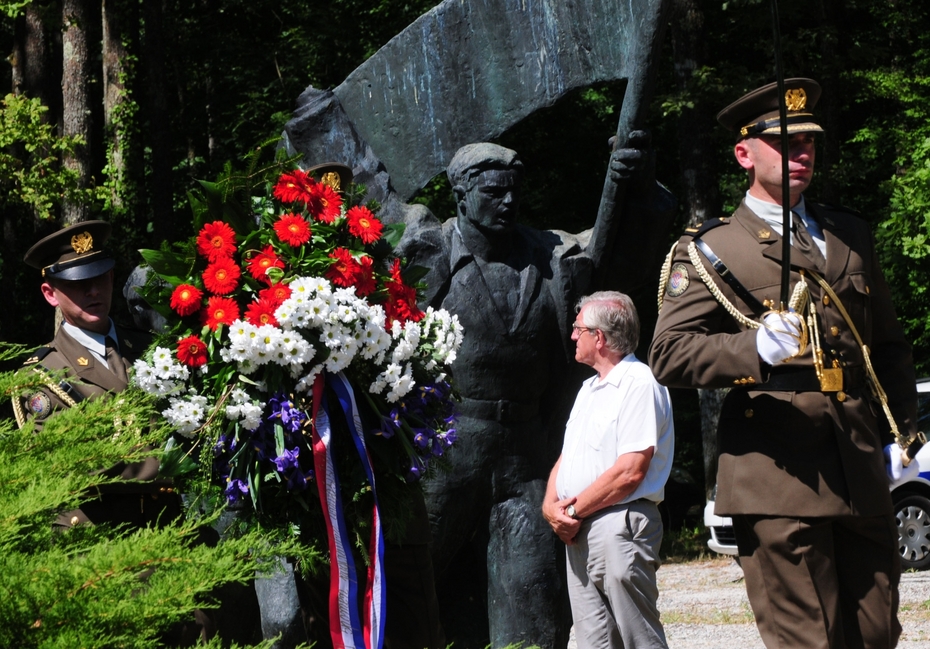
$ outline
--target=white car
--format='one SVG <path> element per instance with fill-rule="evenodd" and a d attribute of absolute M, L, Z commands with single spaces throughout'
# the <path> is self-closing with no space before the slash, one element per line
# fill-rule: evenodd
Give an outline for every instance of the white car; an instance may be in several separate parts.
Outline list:
<path fill-rule="evenodd" d="M 908 481 L 894 486 L 892 490 L 892 498 L 899 534 L 899 549 L 903 569 L 924 570 L 930 568 L 930 444 L 926 444 L 918 453 L 917 460 L 921 468 L 920 474 Z M 704 524 L 710 529 L 711 535 L 707 545 L 713 551 L 734 556 L 738 554 L 731 518 L 717 516 L 714 512 L 714 500 L 709 500 L 704 508 Z M 918 401 L 918 429 L 930 434 L 930 378 L 924 378 L 917 381 Z"/>

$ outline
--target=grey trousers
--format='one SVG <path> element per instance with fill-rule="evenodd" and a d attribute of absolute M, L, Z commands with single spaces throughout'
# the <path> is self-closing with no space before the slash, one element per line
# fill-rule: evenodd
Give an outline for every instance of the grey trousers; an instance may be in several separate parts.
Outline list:
<path fill-rule="evenodd" d="M 661 517 L 654 502 L 639 500 L 608 508 L 583 522 L 574 545 L 566 546 L 569 591 L 576 639 L 579 649 L 668 649 L 656 602 L 658 595 L 656 571 L 660 564 L 659 553 L 663 532 Z"/>

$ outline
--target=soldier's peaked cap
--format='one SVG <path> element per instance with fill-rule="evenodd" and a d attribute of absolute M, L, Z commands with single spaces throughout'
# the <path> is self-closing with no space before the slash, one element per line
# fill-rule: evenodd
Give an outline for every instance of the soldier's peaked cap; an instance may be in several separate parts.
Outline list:
<path fill-rule="evenodd" d="M 25 254 L 24 261 L 27 265 L 42 271 L 43 278 L 52 278 L 70 281 L 89 279 L 104 274 L 114 267 L 115 261 L 108 251 L 103 246 L 110 235 L 111 227 L 109 223 L 100 220 L 81 222 L 64 228 L 43 238 L 32 246 Z"/>
<path fill-rule="evenodd" d="M 728 106 L 718 113 L 717 119 L 720 124 L 733 133 L 739 139 L 761 135 L 780 134 L 780 126 L 778 84 L 773 82 L 748 93 Z M 812 112 L 821 95 L 821 87 L 815 80 L 804 78 L 785 79 L 785 96 L 787 111 L 787 130 L 788 134 L 808 132 L 824 132 L 816 121 Z"/>

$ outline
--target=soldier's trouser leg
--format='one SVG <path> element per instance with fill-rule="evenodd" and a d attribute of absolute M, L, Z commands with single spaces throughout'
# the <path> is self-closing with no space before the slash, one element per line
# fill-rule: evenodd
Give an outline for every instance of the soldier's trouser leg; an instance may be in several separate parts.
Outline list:
<path fill-rule="evenodd" d="M 876 517 L 789 518 L 734 515 L 734 526 L 749 597 L 761 636 L 768 649 L 890 649 L 896 645 L 901 629 L 897 616 L 900 563 L 897 551 L 897 534 L 891 515 Z"/>
<path fill-rule="evenodd" d="M 515 643 L 549 649 L 565 649 L 571 624 L 566 585 L 563 546 L 542 516 L 540 509 L 545 490 L 545 481 L 539 480 L 524 484 L 520 495 L 493 506 L 489 522 L 490 540 L 488 550 L 488 608 L 491 645 L 494 649 Z"/>

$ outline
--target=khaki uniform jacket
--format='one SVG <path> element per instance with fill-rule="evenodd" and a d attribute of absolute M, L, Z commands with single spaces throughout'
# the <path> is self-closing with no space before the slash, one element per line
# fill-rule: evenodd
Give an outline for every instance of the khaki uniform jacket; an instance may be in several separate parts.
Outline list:
<path fill-rule="evenodd" d="M 57 411 L 69 407 L 74 403 L 103 396 L 122 387 L 116 376 L 61 327 L 52 342 L 40 349 L 25 363 L 40 369 L 67 371 L 67 379 L 58 382 L 50 381 L 46 387 L 21 398 L 17 414 L 20 427 L 28 420 L 34 421 L 37 429 L 41 429 L 43 422 Z M 143 524 L 156 519 L 158 513 L 167 508 L 172 518 L 180 511 L 170 481 L 157 479 L 159 464 L 158 458 L 150 457 L 144 461 L 130 464 L 120 463 L 104 470 L 107 475 L 118 475 L 133 482 L 105 486 L 101 499 L 87 502 L 81 509 L 62 513 L 55 525 L 66 527 L 90 521 L 96 523 L 105 522 Z M 123 364 L 128 372 L 135 360 L 141 357 L 151 340 L 150 334 L 117 326 L 116 331 Z"/>
<path fill-rule="evenodd" d="M 668 386 L 696 388 L 733 388 L 725 399 L 718 427 L 719 466 L 716 511 L 719 515 L 754 514 L 781 516 L 887 515 L 891 506 L 882 448 L 892 441 L 879 404 L 873 399 L 864 379 L 863 355 L 840 311 L 813 279 L 807 280 L 818 316 L 825 368 L 836 364 L 844 369 L 844 392 L 768 391 L 763 384 L 775 375 L 789 372 L 814 374 L 810 346 L 804 356 L 771 368 L 758 358 L 755 330 L 741 325 L 712 294 L 698 276 L 687 251 L 693 237 L 685 235 L 674 250 L 672 281 L 668 285 L 648 358 L 658 382 Z M 916 430 L 916 391 L 911 349 L 896 318 L 889 290 L 879 267 L 870 230 L 864 221 L 843 209 L 808 204 L 808 212 L 821 222 L 827 246 L 824 276 L 845 307 L 871 353 L 872 362 L 901 432 L 907 436 Z M 700 236 L 759 302 L 780 303 L 781 238 L 743 203 L 731 217 Z M 701 261 L 722 293 L 743 315 L 759 320 L 702 256 Z M 791 288 L 801 279 L 798 270 L 815 266 L 792 247 Z"/>

